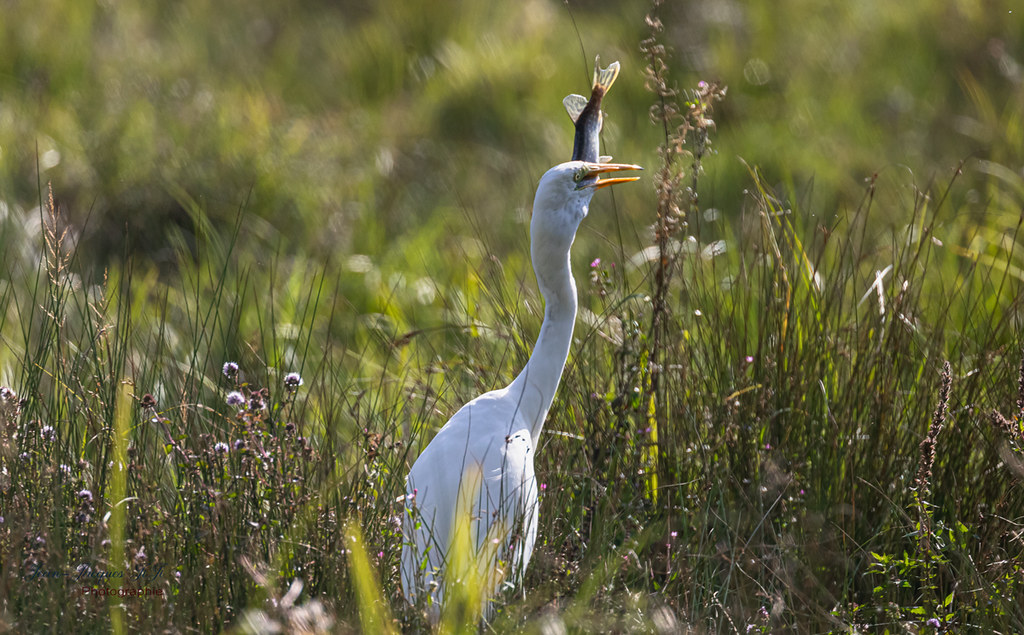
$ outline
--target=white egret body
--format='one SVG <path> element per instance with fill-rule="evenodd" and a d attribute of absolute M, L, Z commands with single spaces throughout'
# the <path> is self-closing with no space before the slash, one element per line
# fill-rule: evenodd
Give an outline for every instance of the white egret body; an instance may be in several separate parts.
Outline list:
<path fill-rule="evenodd" d="M 460 513 L 469 515 L 469 534 L 484 603 L 504 584 L 518 584 L 530 560 L 537 534 L 538 490 L 534 472 L 534 453 L 568 356 L 577 310 L 577 293 L 570 267 L 570 248 L 595 191 L 610 184 L 636 180 L 636 177 L 598 179 L 600 173 L 642 168 L 632 165 L 572 161 L 552 167 L 541 179 L 535 197 L 531 222 L 531 258 L 538 284 L 546 306 L 540 333 L 528 363 L 509 386 L 476 397 L 455 413 L 419 456 L 408 475 L 406 511 L 403 517 L 402 590 L 412 604 L 422 592 L 429 594 L 435 618 L 447 584 L 456 584 L 448 558 L 453 529 Z"/>

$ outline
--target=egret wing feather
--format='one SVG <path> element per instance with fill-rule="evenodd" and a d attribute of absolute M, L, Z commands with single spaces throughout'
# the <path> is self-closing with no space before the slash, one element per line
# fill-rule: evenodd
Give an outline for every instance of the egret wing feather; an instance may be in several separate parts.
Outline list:
<path fill-rule="evenodd" d="M 478 553 L 490 553 L 494 557 L 479 560 L 481 579 L 486 581 L 488 596 L 493 595 L 502 582 L 517 582 L 526 568 L 536 536 L 537 512 L 537 489 L 533 465 L 533 444 L 528 423 L 507 388 L 484 394 L 465 405 L 444 425 L 411 468 L 407 482 L 407 517 L 404 521 L 402 583 L 406 597 L 415 597 L 418 592 L 427 591 L 438 607 L 443 597 L 442 580 L 459 506 L 460 491 L 470 494 L 470 535 L 472 546 Z M 496 549 L 485 549 L 487 540 L 497 541 Z"/>

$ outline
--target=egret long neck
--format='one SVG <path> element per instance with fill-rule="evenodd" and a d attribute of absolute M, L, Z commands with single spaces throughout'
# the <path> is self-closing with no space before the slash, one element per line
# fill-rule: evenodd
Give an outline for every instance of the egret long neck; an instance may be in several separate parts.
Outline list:
<path fill-rule="evenodd" d="M 525 416 L 531 427 L 531 435 L 535 444 L 538 440 L 563 372 L 571 343 L 577 309 L 577 295 L 575 283 L 571 275 L 568 248 L 558 256 L 546 258 L 537 258 L 538 252 L 534 251 L 534 266 L 540 290 L 545 302 L 545 313 L 539 336 L 529 360 L 525 367 L 508 388 L 512 396 L 519 399 L 519 411 Z"/>

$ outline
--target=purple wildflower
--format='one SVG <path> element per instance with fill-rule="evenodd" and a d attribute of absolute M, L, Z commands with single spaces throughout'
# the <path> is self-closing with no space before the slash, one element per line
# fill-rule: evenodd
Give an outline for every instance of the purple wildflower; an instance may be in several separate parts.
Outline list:
<path fill-rule="evenodd" d="M 236 407 L 241 405 L 245 403 L 245 398 L 240 391 L 231 391 L 226 397 L 226 403 L 230 406 Z"/>
<path fill-rule="evenodd" d="M 289 392 L 293 392 L 304 383 L 302 377 L 296 372 L 289 372 L 284 378 L 284 385 Z"/>

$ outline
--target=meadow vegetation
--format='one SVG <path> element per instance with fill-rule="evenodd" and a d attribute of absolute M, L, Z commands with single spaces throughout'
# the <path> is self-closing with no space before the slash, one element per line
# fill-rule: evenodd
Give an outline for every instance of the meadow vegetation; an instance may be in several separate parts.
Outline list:
<path fill-rule="evenodd" d="M 236 632 L 426 630 L 425 617 L 402 601 L 398 575 L 403 479 L 415 455 L 462 402 L 509 381 L 528 358 L 543 312 L 528 260 L 529 207 L 539 175 L 571 154 L 572 126 L 560 108 L 565 93 L 587 91 L 594 52 L 624 68 L 608 99 L 603 152 L 647 167 L 642 183 L 598 194 L 573 249 L 581 310 L 569 363 L 538 450 L 541 503 L 538 543 L 522 590 L 501 597 L 489 632 L 1023 632 L 1024 614 L 1024 343 L 1021 339 L 1024 195 L 1024 32 L 1011 2 L 868 2 L 823 7 L 798 0 L 743 3 L 436 3 L 417 0 L 299 5 L 191 0 L 159 4 L 0 1 L 0 521 L 0 630 L 23 632 L 231 631 Z M 441 630 L 473 632 L 477 620 L 450 610 Z M 149 597 L 112 597 L 83 591 L 121 587 L 151 592 Z"/>

